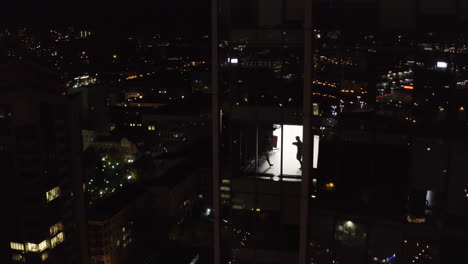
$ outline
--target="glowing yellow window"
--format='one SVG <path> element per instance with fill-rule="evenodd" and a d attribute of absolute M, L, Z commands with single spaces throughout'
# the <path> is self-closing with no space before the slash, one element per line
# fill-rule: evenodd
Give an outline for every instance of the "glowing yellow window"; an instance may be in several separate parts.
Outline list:
<path fill-rule="evenodd" d="M 26 250 L 32 252 L 39 252 L 39 246 L 38 244 L 30 243 L 26 243 Z"/>
<path fill-rule="evenodd" d="M 24 262 L 24 255 L 20 254 L 14 254 L 13 253 L 12 258 L 13 261 Z"/>
<path fill-rule="evenodd" d="M 48 245 L 47 240 L 45 240 L 39 244 L 38 247 L 39 251 L 41 252 L 48 248 Z"/>
<path fill-rule="evenodd" d="M 50 190 L 51 191 L 46 192 L 46 196 L 47 202 L 49 202 L 55 199 L 60 196 L 60 187 L 56 187 Z"/>
<path fill-rule="evenodd" d="M 10 242 L 10 245 L 11 249 L 17 250 L 24 251 L 25 248 L 23 243 Z"/>
<path fill-rule="evenodd" d="M 51 238 L 51 246 L 52 248 L 56 247 L 56 246 L 64 241 L 64 234 L 65 233 L 61 232 L 60 233 L 55 236 L 56 237 Z"/>
<path fill-rule="evenodd" d="M 49 253 L 45 252 L 41 254 L 41 260 L 44 261 L 48 258 L 48 254 Z"/>
<path fill-rule="evenodd" d="M 53 236 L 57 234 L 62 231 L 63 231 L 63 223 L 61 222 L 59 222 L 49 228 L 50 232 L 50 236 Z"/>

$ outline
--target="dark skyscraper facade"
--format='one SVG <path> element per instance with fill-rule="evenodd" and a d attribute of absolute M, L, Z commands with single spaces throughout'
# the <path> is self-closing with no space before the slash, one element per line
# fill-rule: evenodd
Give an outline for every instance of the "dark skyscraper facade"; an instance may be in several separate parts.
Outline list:
<path fill-rule="evenodd" d="M 12 63 L 3 66 L 0 75 L 1 96 L 0 101 L 0 151 L 3 180 L 1 187 L 1 204 L 4 211 L 0 221 L 1 225 L 0 248 L 2 263 L 87 263 L 86 235 L 80 154 L 81 144 L 79 117 L 74 109 L 77 105 L 71 99 L 61 95 L 61 86 L 52 74 L 36 65 L 28 63 Z"/>
<path fill-rule="evenodd" d="M 219 79 L 220 157 L 219 186 L 215 186 L 214 194 L 219 196 L 219 263 L 444 263 L 452 256 L 461 261 L 467 258 L 463 250 L 454 250 L 455 245 L 466 248 L 467 242 L 462 225 L 458 224 L 464 217 L 467 181 L 461 177 L 466 168 L 459 161 L 467 157 L 461 150 L 465 144 L 466 118 L 465 59 L 466 35 L 456 33 L 467 19 L 457 11 L 465 1 L 244 1 L 227 1 L 220 2 L 218 51 L 220 56 L 215 74 Z"/>

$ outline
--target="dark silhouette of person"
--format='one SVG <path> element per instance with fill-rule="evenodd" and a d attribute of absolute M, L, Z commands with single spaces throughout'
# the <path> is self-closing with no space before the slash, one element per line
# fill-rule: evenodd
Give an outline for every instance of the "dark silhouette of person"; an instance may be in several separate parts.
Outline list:
<path fill-rule="evenodd" d="M 273 166 L 273 165 L 270 161 L 269 156 L 269 152 L 272 148 L 272 145 L 271 138 L 267 136 L 264 137 L 263 148 L 263 156 L 265 156 L 267 163 L 268 161 L 269 166 Z"/>
<path fill-rule="evenodd" d="M 296 142 L 291 143 L 297 147 L 297 151 L 296 158 L 300 163 L 300 169 L 302 169 L 302 165 L 303 147 L 303 143 L 298 135 L 297 137 L 296 135 Z"/>

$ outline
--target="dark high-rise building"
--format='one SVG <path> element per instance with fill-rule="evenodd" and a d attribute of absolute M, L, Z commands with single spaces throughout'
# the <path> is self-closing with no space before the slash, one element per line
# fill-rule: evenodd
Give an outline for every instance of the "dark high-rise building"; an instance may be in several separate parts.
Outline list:
<path fill-rule="evenodd" d="M 459 261 L 468 259 L 465 251 L 452 249 L 455 244 L 466 248 L 467 240 L 462 222 L 467 220 L 462 211 L 466 208 L 467 182 L 461 177 L 465 167 L 459 162 L 467 156 L 461 150 L 465 144 L 466 116 L 465 83 L 462 79 L 465 68 L 466 44 L 453 35 L 448 40 L 445 35 L 432 32 L 442 28 L 455 31 L 465 18 L 455 11 L 467 1 L 378 1 L 368 0 L 320 1 L 234 1 L 224 0 L 214 18 L 219 18 L 219 39 L 213 42 L 213 58 L 219 67 L 213 67 L 214 121 L 214 174 L 215 263 L 402 263 L 445 263 L 452 254 Z M 425 33 L 415 35 L 416 28 Z"/>
<path fill-rule="evenodd" d="M 86 226 L 84 211 L 83 189 L 80 158 L 81 148 L 81 141 L 78 112 L 74 110 L 78 105 L 69 97 L 64 96 L 57 78 L 47 70 L 32 63 L 7 63 L 1 66 L 0 81 L 0 161 L 3 173 L 0 189 L 3 212 L 0 221 L 0 258 L 3 263 L 59 263 L 82 264 L 87 263 Z"/>

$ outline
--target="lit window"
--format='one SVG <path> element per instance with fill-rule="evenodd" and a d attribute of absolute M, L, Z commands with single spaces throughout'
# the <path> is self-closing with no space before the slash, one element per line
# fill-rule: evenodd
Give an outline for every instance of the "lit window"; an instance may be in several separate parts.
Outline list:
<path fill-rule="evenodd" d="M 314 135 L 313 153 L 313 168 L 316 169 L 318 168 L 318 164 L 319 150 L 320 136 L 316 135 Z"/>
<path fill-rule="evenodd" d="M 52 238 L 51 239 L 51 246 L 52 248 L 56 247 L 56 246 L 64 241 L 64 233 L 62 232 L 61 231 L 58 235 Z"/>
<path fill-rule="evenodd" d="M 51 226 L 49 230 L 50 230 L 50 236 L 53 236 L 57 234 L 62 231 L 63 231 L 63 223 L 61 222 L 56 223 L 55 225 Z"/>
<path fill-rule="evenodd" d="M 60 192 L 60 187 L 56 187 L 46 193 L 46 198 L 48 203 L 49 202 L 57 198 L 58 196 L 59 198 Z"/>
<path fill-rule="evenodd" d="M 45 240 L 39 244 L 38 247 L 40 252 L 45 251 L 43 250 L 47 249 L 48 245 L 47 240 Z"/>
<path fill-rule="evenodd" d="M 326 190 L 330 191 L 334 190 L 335 186 L 335 184 L 333 183 L 327 183 L 325 186 Z"/>
<path fill-rule="evenodd" d="M 148 125 L 148 130 L 151 131 L 155 131 L 155 126 L 154 125 L 150 125 L 149 127 Z"/>
<path fill-rule="evenodd" d="M 30 243 L 26 243 L 26 250 L 32 252 L 39 252 L 39 246 L 38 244 Z"/>
<path fill-rule="evenodd" d="M 446 62 L 437 62 L 437 68 L 447 68 L 448 67 L 448 63 Z"/>
<path fill-rule="evenodd" d="M 421 224 L 426 222 L 426 218 L 421 218 L 413 217 L 409 215 L 407 216 L 407 220 L 410 224 L 411 223 Z"/>
<path fill-rule="evenodd" d="M 41 260 L 44 261 L 48 258 L 48 254 L 49 253 L 45 252 L 41 254 Z"/>
<path fill-rule="evenodd" d="M 313 115 L 315 116 L 319 116 L 319 104 L 317 103 L 313 103 Z"/>
<path fill-rule="evenodd" d="M 10 245 L 11 249 L 17 250 L 24 251 L 25 247 L 24 248 L 24 244 L 20 243 L 12 242 L 10 242 Z"/>
<path fill-rule="evenodd" d="M 221 186 L 220 189 L 220 190 L 225 191 L 230 191 L 230 187 L 225 186 Z"/>
<path fill-rule="evenodd" d="M 13 261 L 24 262 L 25 258 L 24 259 L 24 255 L 20 254 L 14 254 L 13 253 L 12 258 Z"/>
<path fill-rule="evenodd" d="M 239 210 L 243 210 L 245 207 L 246 206 L 240 205 L 232 205 L 232 209 Z"/>
<path fill-rule="evenodd" d="M 223 194 L 223 193 L 219 196 L 224 199 L 229 199 L 230 198 L 230 194 Z"/>
<path fill-rule="evenodd" d="M 228 179 L 223 179 L 222 182 L 224 184 L 229 184 L 232 182 Z"/>

